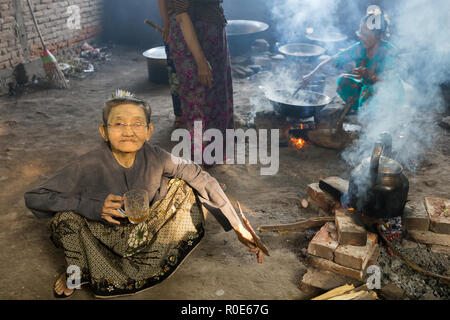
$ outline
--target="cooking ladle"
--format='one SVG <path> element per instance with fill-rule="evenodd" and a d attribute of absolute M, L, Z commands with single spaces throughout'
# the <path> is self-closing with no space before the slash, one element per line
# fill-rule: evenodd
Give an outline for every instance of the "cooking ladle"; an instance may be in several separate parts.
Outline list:
<path fill-rule="evenodd" d="M 295 97 L 302 88 L 306 85 L 306 81 L 304 80 L 302 80 L 300 84 L 297 89 L 296 89 L 292 95 L 292 98 L 296 98 Z"/>

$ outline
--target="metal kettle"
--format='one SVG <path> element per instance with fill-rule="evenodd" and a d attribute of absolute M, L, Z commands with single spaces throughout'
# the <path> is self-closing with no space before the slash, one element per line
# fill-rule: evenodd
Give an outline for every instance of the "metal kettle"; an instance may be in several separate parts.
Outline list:
<path fill-rule="evenodd" d="M 379 218 L 389 218 L 403 215 L 404 208 L 406 203 L 409 189 L 409 184 L 408 180 L 404 174 L 402 165 L 391 158 L 392 150 L 392 137 L 389 133 L 385 132 L 380 135 L 379 140 L 375 143 L 371 157 L 364 159 L 361 164 L 352 171 L 350 177 L 348 193 L 349 205 L 358 212 L 370 217 Z"/>

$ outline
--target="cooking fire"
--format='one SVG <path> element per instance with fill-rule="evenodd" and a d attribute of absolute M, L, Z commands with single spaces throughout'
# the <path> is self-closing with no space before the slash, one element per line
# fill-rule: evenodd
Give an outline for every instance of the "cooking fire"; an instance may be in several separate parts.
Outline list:
<path fill-rule="evenodd" d="M 291 137 L 290 140 L 290 145 L 291 145 L 298 150 L 300 150 L 305 146 L 306 142 L 306 141 L 300 138 L 295 138 Z"/>

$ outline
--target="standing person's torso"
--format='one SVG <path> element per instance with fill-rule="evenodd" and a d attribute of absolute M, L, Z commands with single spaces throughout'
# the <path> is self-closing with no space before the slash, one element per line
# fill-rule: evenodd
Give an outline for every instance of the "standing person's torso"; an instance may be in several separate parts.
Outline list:
<path fill-rule="evenodd" d="M 214 24 L 221 25 L 226 25 L 226 20 L 223 8 L 221 4 L 224 0 L 168 0 L 167 6 L 169 14 L 179 14 L 183 12 L 187 12 L 190 16 L 194 23 L 197 21 L 202 21 Z"/>

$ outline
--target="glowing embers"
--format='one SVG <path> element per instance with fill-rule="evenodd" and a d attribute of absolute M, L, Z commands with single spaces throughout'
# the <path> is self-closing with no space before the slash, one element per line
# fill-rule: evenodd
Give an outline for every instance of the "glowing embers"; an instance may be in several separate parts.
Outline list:
<path fill-rule="evenodd" d="M 300 138 L 297 138 L 291 137 L 289 141 L 289 146 L 290 146 L 298 150 L 302 149 L 305 146 L 307 142 L 304 140 Z"/>
<path fill-rule="evenodd" d="M 315 128 L 316 126 L 315 122 L 313 117 L 305 119 L 299 119 L 287 117 L 287 122 L 289 130 L 288 129 L 289 143 L 288 141 L 289 146 L 298 150 L 302 149 L 310 143 L 307 140 L 307 132 Z"/>

